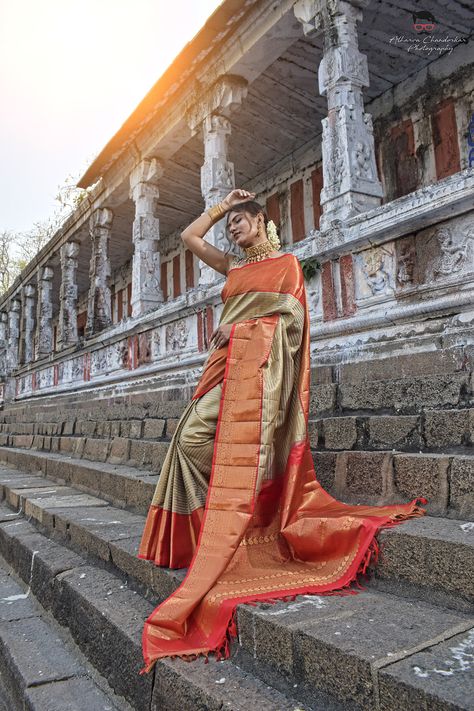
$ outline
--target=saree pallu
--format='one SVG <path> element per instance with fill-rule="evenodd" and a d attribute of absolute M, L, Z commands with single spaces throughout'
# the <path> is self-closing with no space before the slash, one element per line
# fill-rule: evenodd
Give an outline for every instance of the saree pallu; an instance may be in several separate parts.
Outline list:
<path fill-rule="evenodd" d="M 211 352 L 192 398 L 180 420 L 168 450 L 143 533 L 139 556 L 169 567 L 189 567 L 181 586 L 148 617 L 143 632 L 144 673 L 150 671 L 157 659 L 168 656 L 192 657 L 215 652 L 219 658 L 229 654 L 229 639 L 237 633 L 234 618 L 238 603 L 279 600 L 301 594 L 330 594 L 347 588 L 366 568 L 378 549 L 375 537 L 378 530 L 424 514 L 420 498 L 406 504 L 379 506 L 348 505 L 335 500 L 318 483 L 310 450 L 308 432 L 310 373 L 310 346 L 309 317 L 303 275 L 296 256 L 288 254 L 230 270 L 221 296 L 224 303 L 220 323 L 233 324 L 228 345 Z"/>

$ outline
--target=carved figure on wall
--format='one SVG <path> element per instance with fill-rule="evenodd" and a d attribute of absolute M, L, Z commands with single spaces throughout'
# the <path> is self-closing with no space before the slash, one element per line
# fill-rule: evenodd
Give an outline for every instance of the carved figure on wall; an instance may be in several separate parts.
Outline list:
<path fill-rule="evenodd" d="M 371 154 L 367 145 L 360 141 L 357 141 L 354 153 L 355 174 L 361 178 L 372 178 L 371 163 Z"/>
<path fill-rule="evenodd" d="M 413 244 L 410 242 L 406 242 L 400 246 L 400 250 L 398 255 L 397 274 L 397 280 L 400 285 L 405 286 L 411 284 L 414 280 L 416 257 L 416 253 Z"/>
<path fill-rule="evenodd" d="M 378 295 L 384 293 L 390 285 L 390 276 L 385 267 L 385 255 L 382 249 L 376 249 L 366 255 L 362 263 L 362 268 L 368 285 L 373 295 Z"/>
<path fill-rule="evenodd" d="M 435 234 L 439 244 L 441 253 L 434 271 L 434 275 L 449 276 L 462 270 L 467 257 L 468 245 L 468 239 L 474 239 L 474 235 L 471 235 L 467 232 L 464 233 L 464 237 L 460 243 L 454 245 L 451 229 L 447 227 L 440 227 Z"/>

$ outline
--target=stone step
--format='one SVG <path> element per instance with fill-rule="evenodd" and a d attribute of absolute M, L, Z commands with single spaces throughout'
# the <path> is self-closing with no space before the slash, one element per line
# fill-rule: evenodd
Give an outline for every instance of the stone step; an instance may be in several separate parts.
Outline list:
<path fill-rule="evenodd" d="M 467 518 L 474 514 L 474 458 L 473 454 L 457 453 L 452 454 L 348 451 L 335 452 L 314 451 L 313 457 L 318 478 L 323 486 L 337 498 L 358 503 L 388 503 L 423 496 L 429 499 L 427 509 L 430 514 Z M 92 440 L 90 448 L 83 444 L 82 453 L 86 460 L 57 453 L 0 447 L 0 462 L 16 467 L 42 472 L 53 478 L 70 483 L 92 493 L 97 493 L 118 505 L 146 513 L 169 443 L 136 443 L 133 448 L 121 447 L 122 440 L 113 443 L 108 451 L 109 463 L 93 462 L 97 441 Z"/>
<path fill-rule="evenodd" d="M 428 499 L 427 509 L 430 514 L 466 518 L 474 515 L 474 458 L 473 454 L 457 453 L 452 454 L 350 451 L 330 452 L 313 451 L 313 457 L 317 476 L 323 487 L 337 498 L 358 503 L 386 503 L 406 501 L 421 495 Z M 82 459 L 67 454 L 0 446 L 0 463 L 29 471 L 40 471 L 53 479 L 74 485 L 89 493 L 98 494 L 116 505 L 140 512 L 147 512 L 169 443 L 145 443 L 137 441 L 133 448 L 121 447 L 121 440 L 112 443 L 108 451 L 109 462 L 92 461 L 98 440 L 92 440 L 93 447 L 82 446 Z"/>
<path fill-rule="evenodd" d="M 129 704 L 114 695 L 103 679 L 98 679 L 95 671 L 88 668 L 72 641 L 37 601 L 28 587 L 22 586 L 12 577 L 11 572 L 4 559 L 0 555 L 0 674 L 2 695 L 5 707 L 9 711 L 86 711 L 131 711 Z"/>
<path fill-rule="evenodd" d="M 15 472 L 6 470 L 5 477 L 0 478 L 0 484 L 3 498 L 9 506 L 22 512 L 50 532 L 62 536 L 65 541 L 79 551 L 91 555 L 139 582 L 144 590 L 149 588 L 162 598 L 167 597 L 182 579 L 179 571 L 168 571 L 136 557 L 145 520 L 145 516 L 111 506 L 106 500 L 57 483 L 41 476 L 31 477 L 20 471 Z M 433 596 L 446 606 L 461 609 L 474 609 L 474 524 L 450 519 L 426 517 L 389 530 L 382 531 L 379 537 L 383 547 L 382 563 L 377 574 L 381 584 L 395 583 L 402 593 L 410 595 L 415 587 L 419 597 L 432 600 Z"/>
<path fill-rule="evenodd" d="M 141 635 L 144 621 L 153 609 L 151 603 L 129 588 L 126 580 L 91 565 L 82 557 L 41 534 L 26 519 L 11 520 L 11 511 L 0 506 L 0 551 L 23 579 L 29 583 L 31 591 L 61 625 L 67 626 L 76 643 L 94 666 L 107 680 L 116 693 L 124 696 L 136 711 L 217 711 L 224 708 L 233 711 L 253 711 L 257 708 L 263 711 L 343 711 L 341 704 L 325 697 L 325 705 L 318 703 L 303 706 L 291 695 L 284 695 L 229 661 L 217 662 L 212 658 L 207 665 L 203 659 L 191 664 L 178 659 L 159 661 L 151 675 L 138 675 L 143 664 L 141 650 Z M 89 706 L 81 706 L 82 711 L 89 710 Z"/>
<path fill-rule="evenodd" d="M 412 415 L 378 415 L 329 417 L 317 419 L 310 419 L 308 424 L 311 446 L 319 451 L 330 450 L 385 450 L 393 447 L 399 451 L 417 452 L 422 451 L 445 452 L 452 448 L 472 448 L 474 444 L 474 408 L 465 409 L 429 410 Z"/>
<path fill-rule="evenodd" d="M 426 353 L 320 367 L 312 370 L 310 413 L 312 417 L 346 414 L 417 414 L 422 410 L 467 408 L 474 405 L 472 382 L 473 355 L 459 352 L 456 356 L 440 352 L 431 361 Z M 76 393 L 23 403 L 7 404 L 0 416 L 0 423 L 35 423 L 40 429 L 39 434 L 58 434 L 55 425 L 74 422 L 80 429 L 96 428 L 106 422 L 106 429 L 111 428 L 115 435 L 122 425 L 127 428 L 127 421 L 137 422 L 160 419 L 169 420 L 178 419 L 194 391 L 194 386 L 155 389 L 145 393 L 132 393 L 127 396 L 90 392 Z M 161 427 L 156 422 L 149 427 Z"/>
<path fill-rule="evenodd" d="M 474 405 L 472 390 L 472 376 L 467 370 L 448 374 L 416 376 L 407 378 L 390 378 L 379 380 L 368 379 L 357 382 L 327 383 L 316 383 L 310 389 L 310 416 L 337 414 L 386 414 L 409 415 L 417 414 L 422 410 L 467 408 Z"/>
<path fill-rule="evenodd" d="M 472 448 L 474 441 L 474 407 L 461 409 L 434 409 L 422 411 L 412 415 L 344 415 L 310 418 L 308 422 L 311 446 L 321 451 L 330 450 L 380 450 L 395 448 L 400 451 L 445 451 L 450 448 Z M 137 454 L 136 459 L 141 457 L 139 441 L 147 443 L 141 448 L 150 448 L 160 442 L 170 440 L 180 419 L 170 417 L 161 419 L 111 421 L 77 420 L 52 423 L 5 423 L 0 425 L 0 444 L 74 452 L 84 447 L 84 441 L 97 440 L 96 447 L 102 447 L 105 453 L 111 449 L 111 442 L 118 440 L 114 446 Z"/>
<path fill-rule="evenodd" d="M 287 709 L 360 711 L 375 707 L 389 711 L 417 711 L 421 708 L 468 710 L 472 698 L 469 694 L 469 654 L 474 618 L 461 611 L 450 610 L 421 601 L 406 600 L 377 590 L 364 591 L 355 596 L 299 596 L 294 602 L 238 607 L 239 642 L 233 644 L 231 661 L 187 664 L 178 660 L 163 660 L 156 666 L 154 686 L 149 676 L 137 676 L 140 663 L 140 632 L 152 605 L 132 589 L 130 578 L 118 577 L 96 567 L 65 547 L 48 539 L 21 517 L 12 520 L 13 511 L 2 506 L 0 514 L 0 551 L 24 579 L 31 580 L 31 590 L 62 624 L 68 623 L 75 640 L 117 693 L 123 693 L 135 708 L 147 708 L 152 697 L 152 708 L 176 711 L 180 709 Z M 438 680 L 436 670 L 446 671 Z"/>

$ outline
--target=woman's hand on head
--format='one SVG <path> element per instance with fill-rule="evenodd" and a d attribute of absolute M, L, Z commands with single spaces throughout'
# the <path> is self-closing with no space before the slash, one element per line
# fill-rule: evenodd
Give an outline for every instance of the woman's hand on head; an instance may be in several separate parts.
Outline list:
<path fill-rule="evenodd" d="M 230 334 L 232 329 L 232 324 L 222 324 L 215 329 L 211 335 L 210 340 L 210 344 L 215 347 L 219 348 L 227 344 L 230 338 Z"/>
<path fill-rule="evenodd" d="M 253 200 L 255 197 L 255 193 L 251 192 L 241 189 L 234 189 L 226 196 L 222 202 L 228 207 L 228 209 L 241 202 L 249 200 Z"/>

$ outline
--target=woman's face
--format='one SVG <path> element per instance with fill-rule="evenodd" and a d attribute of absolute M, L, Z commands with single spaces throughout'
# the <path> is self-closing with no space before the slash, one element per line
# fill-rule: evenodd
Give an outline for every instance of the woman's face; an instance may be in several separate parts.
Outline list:
<path fill-rule="evenodd" d="M 257 242 L 258 226 L 258 222 L 260 219 L 260 237 L 259 241 L 264 241 L 266 236 L 262 214 L 255 216 L 245 212 L 234 212 L 230 211 L 227 223 L 227 228 L 232 240 L 240 247 L 244 248 L 252 246 Z"/>

